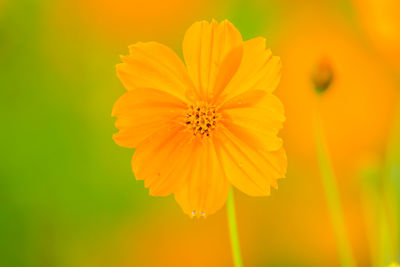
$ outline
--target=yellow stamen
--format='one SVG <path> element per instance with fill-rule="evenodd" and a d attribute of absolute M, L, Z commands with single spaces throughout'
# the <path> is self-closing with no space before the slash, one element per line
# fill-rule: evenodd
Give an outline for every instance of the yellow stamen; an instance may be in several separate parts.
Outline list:
<path fill-rule="evenodd" d="M 202 137 L 205 136 L 210 136 L 215 128 L 219 119 L 219 115 L 216 109 L 216 106 L 202 101 L 200 101 L 195 104 L 189 105 L 186 115 L 186 119 L 185 123 L 187 128 L 193 131 L 193 135 Z"/>

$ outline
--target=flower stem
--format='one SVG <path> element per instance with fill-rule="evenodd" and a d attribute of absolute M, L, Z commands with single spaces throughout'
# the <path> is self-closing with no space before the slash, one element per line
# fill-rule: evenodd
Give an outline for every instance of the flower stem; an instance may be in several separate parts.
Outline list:
<path fill-rule="evenodd" d="M 380 190 L 381 195 L 379 199 L 380 209 L 378 214 L 380 235 L 380 257 L 379 264 L 382 266 L 392 261 L 399 261 L 399 220 L 400 210 L 398 193 L 400 188 L 400 185 L 398 181 L 400 176 L 400 155 L 399 151 L 400 145 L 399 139 L 400 133 L 400 100 L 398 98 L 393 123 L 388 140 L 385 163 L 383 169 L 383 181 L 381 191 Z"/>
<path fill-rule="evenodd" d="M 335 236 L 341 263 L 341 266 L 346 267 L 351 267 L 355 266 L 355 261 L 352 254 L 350 243 L 347 236 L 345 228 L 344 219 L 342 212 L 336 180 L 324 140 L 320 116 L 319 101 L 315 113 L 315 136 L 317 157 L 320 169 L 320 172 L 328 206 L 332 224 Z"/>
<path fill-rule="evenodd" d="M 231 188 L 228 198 L 227 203 L 227 213 L 228 219 L 229 229 L 231 244 L 232 251 L 234 264 L 237 267 L 243 267 L 240 246 L 237 228 L 235 209 L 234 201 L 233 188 Z"/>

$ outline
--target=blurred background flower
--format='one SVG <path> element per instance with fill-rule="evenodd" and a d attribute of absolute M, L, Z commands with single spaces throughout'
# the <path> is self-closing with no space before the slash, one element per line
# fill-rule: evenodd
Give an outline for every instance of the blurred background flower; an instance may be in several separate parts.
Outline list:
<path fill-rule="evenodd" d="M 245 39 L 261 35 L 267 37 L 267 43 L 275 55 L 280 55 L 283 63 L 282 83 L 276 92 L 285 104 L 287 120 L 282 134 L 288 154 L 289 172 L 269 198 L 250 198 L 238 192 L 236 199 L 239 228 L 245 266 L 338 266 L 338 258 L 315 158 L 311 128 L 311 112 L 315 99 L 311 84 L 311 72 L 321 58 L 329 58 L 334 74 L 332 85 L 323 98 L 323 121 L 329 148 L 337 174 L 348 230 L 359 266 L 370 266 L 373 252 L 368 245 L 367 220 L 363 213 L 362 188 L 358 174 L 360 166 L 368 169 L 384 162 L 399 86 L 392 72 L 399 66 L 398 48 L 398 17 L 394 12 L 400 8 L 385 6 L 386 1 L 292 1 L 288 0 L 214 1 L 128 1 L 2 0 L 0 5 L 0 110 L 2 114 L 0 176 L 0 266 L 188 266 L 197 264 L 211 266 L 231 266 L 231 260 L 225 210 L 203 220 L 191 220 L 184 215 L 171 196 L 165 199 L 151 198 L 140 182 L 134 182 L 130 167 L 131 150 L 116 146 L 111 137 L 116 132 L 110 113 L 113 103 L 124 91 L 115 74 L 115 65 L 119 60 L 119 55 L 127 53 L 127 46 L 138 41 L 159 41 L 174 48 L 179 53 L 184 30 L 196 20 L 229 19 L 242 32 Z M 380 33 L 382 22 L 388 30 Z"/>
<path fill-rule="evenodd" d="M 387 0 L 383 1 L 375 0 L 353 0 L 354 7 L 358 20 L 358 24 L 366 36 L 366 38 L 379 53 L 394 67 L 400 72 L 400 53 L 399 49 L 400 45 L 400 2 L 396 0 Z"/>

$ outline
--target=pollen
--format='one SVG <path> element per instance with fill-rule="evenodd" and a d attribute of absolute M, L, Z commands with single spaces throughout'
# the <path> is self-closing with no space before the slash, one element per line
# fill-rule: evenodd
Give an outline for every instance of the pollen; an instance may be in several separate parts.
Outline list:
<path fill-rule="evenodd" d="M 202 101 L 189 105 L 187 110 L 185 123 L 187 128 L 193 131 L 193 135 L 203 137 L 209 137 L 212 133 L 216 127 L 219 117 L 216 106 Z"/>

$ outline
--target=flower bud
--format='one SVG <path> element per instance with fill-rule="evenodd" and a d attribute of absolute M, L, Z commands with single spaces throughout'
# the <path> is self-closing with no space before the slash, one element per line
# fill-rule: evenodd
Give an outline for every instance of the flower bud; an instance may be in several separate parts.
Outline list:
<path fill-rule="evenodd" d="M 333 78 L 333 71 L 331 63 L 329 59 L 325 58 L 321 58 L 318 62 L 313 71 L 312 74 L 311 78 L 315 89 L 318 93 L 322 93 L 326 91 L 328 89 L 332 82 Z"/>

